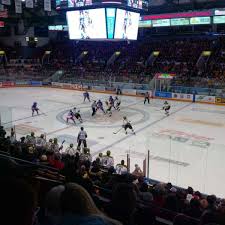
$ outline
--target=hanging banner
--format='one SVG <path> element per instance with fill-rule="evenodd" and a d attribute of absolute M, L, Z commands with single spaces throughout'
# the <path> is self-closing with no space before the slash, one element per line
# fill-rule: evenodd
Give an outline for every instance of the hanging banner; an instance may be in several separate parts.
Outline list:
<path fill-rule="evenodd" d="M 22 0 L 15 0 L 15 12 L 21 14 L 22 12 Z"/>
<path fill-rule="evenodd" d="M 11 5 L 11 0 L 2 0 L 1 3 L 1 4 L 6 5 Z"/>
<path fill-rule="evenodd" d="M 44 0 L 44 10 L 47 11 L 51 11 L 51 0 Z"/>
<path fill-rule="evenodd" d="M 33 8 L 34 7 L 33 0 L 26 0 L 26 5 L 25 3 L 26 8 Z"/>

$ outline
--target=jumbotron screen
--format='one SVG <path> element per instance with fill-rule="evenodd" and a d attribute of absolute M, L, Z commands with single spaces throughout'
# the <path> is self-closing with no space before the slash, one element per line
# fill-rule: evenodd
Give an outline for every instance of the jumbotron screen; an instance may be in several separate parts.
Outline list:
<path fill-rule="evenodd" d="M 138 13 L 133 12 L 125 10 L 119 9 L 117 9 L 116 18 L 115 34 L 114 37 L 116 39 L 124 39 L 135 40 L 137 39 L 139 20 L 140 14 Z"/>
<path fill-rule="evenodd" d="M 69 32 L 69 38 L 72 39 L 107 39 L 106 30 L 106 29 L 105 8 L 100 8 L 98 9 L 81 10 L 77 11 L 68 11 L 67 14 L 67 20 Z"/>
<path fill-rule="evenodd" d="M 140 15 L 139 13 L 120 9 L 112 8 L 96 8 L 98 9 L 93 9 L 70 11 L 67 12 L 67 20 L 69 35 L 70 40 L 96 40 L 109 39 L 114 40 L 112 39 L 121 40 L 135 40 L 137 39 L 139 19 Z"/>
<path fill-rule="evenodd" d="M 88 6 L 107 7 L 106 5 L 117 5 L 129 7 L 142 10 L 147 10 L 148 8 L 148 0 L 56 0 L 56 9 L 58 10 L 63 9 L 67 9 L 72 8 L 76 9 L 76 8 Z"/>

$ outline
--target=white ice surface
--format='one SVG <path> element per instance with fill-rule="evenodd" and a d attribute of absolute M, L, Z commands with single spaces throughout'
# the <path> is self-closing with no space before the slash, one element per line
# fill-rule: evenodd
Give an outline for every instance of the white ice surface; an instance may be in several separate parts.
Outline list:
<path fill-rule="evenodd" d="M 91 118 L 91 107 L 89 102 L 83 103 L 83 97 L 82 92 L 68 90 L 45 88 L 12 88 L 10 89 L 0 89 L 0 111 L 3 106 L 8 106 L 12 113 L 12 119 L 9 118 L 7 122 L 11 121 L 16 127 L 17 138 L 33 131 L 38 135 L 42 133 L 46 133 L 48 139 L 54 137 L 58 137 L 59 141 L 66 140 L 66 144 L 72 142 L 76 144 L 77 134 L 81 126 L 78 121 L 76 126 L 65 123 L 66 112 L 75 106 L 80 109 L 84 121 L 83 125 L 88 134 L 88 144 L 91 150 L 92 155 L 95 156 L 110 149 L 117 164 L 122 159 L 126 160 L 126 154 L 130 151 L 131 159 L 131 171 L 134 167 L 134 164 L 138 164 L 142 167 L 144 159 L 150 149 L 150 178 L 160 180 L 165 182 L 169 181 L 176 185 L 184 187 L 191 186 L 196 190 L 210 194 L 215 194 L 221 197 L 225 197 L 225 183 L 223 179 L 225 172 L 225 107 L 212 105 L 170 101 L 171 106 L 171 115 L 167 118 L 161 109 L 163 105 L 163 100 L 151 100 L 151 105 L 143 105 L 143 98 L 122 96 L 121 112 L 114 111 L 111 118 L 98 111 L 95 117 Z M 122 125 L 122 118 L 125 114 L 131 120 L 137 135 L 129 134 L 125 135 L 124 131 L 114 134 Z M 31 117 L 31 106 L 34 101 L 38 102 L 40 111 L 46 113 L 39 116 Z M 91 99 L 95 100 L 102 99 L 104 102 L 110 95 L 102 94 L 90 93 Z"/>

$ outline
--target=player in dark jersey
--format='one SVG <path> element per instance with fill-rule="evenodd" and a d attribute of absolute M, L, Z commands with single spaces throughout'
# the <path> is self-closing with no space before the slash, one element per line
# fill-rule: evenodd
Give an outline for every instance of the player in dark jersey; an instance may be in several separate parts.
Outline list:
<path fill-rule="evenodd" d="M 75 106 L 73 110 L 74 117 L 78 120 L 79 120 L 80 124 L 81 123 L 83 122 L 80 112 L 80 110 L 77 110 Z"/>
<path fill-rule="evenodd" d="M 38 116 L 39 114 L 39 108 L 37 106 L 37 102 L 34 102 L 31 108 L 32 112 L 32 117 L 33 117 L 35 112 L 36 112 Z"/>
<path fill-rule="evenodd" d="M 105 102 L 107 107 L 106 113 L 109 115 L 110 118 L 112 115 L 112 111 L 111 113 L 112 106 L 108 101 Z"/>
<path fill-rule="evenodd" d="M 73 124 L 76 124 L 75 119 L 74 120 L 75 116 L 72 110 L 71 109 L 68 113 L 66 120 L 68 124 L 69 120 L 71 120 L 75 123 Z"/>
<path fill-rule="evenodd" d="M 169 116 L 169 111 L 171 107 L 170 105 L 166 100 L 164 103 L 163 110 L 165 110 L 166 117 L 167 116 Z"/>
<path fill-rule="evenodd" d="M 105 111 L 103 107 L 103 102 L 102 104 L 101 100 L 98 100 L 97 105 L 97 110 L 101 109 L 99 110 L 103 111 L 104 115 L 105 113 Z"/>

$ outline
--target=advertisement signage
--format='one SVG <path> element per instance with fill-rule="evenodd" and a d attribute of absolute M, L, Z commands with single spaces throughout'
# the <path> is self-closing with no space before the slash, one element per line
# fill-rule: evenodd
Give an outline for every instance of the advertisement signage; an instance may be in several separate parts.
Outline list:
<path fill-rule="evenodd" d="M 151 20 L 147 20 L 145 21 L 139 21 L 139 27 L 143 28 L 146 27 L 151 27 L 152 25 L 152 21 Z"/>
<path fill-rule="evenodd" d="M 200 95 L 196 95 L 195 97 L 195 101 L 198 102 L 213 103 L 215 103 L 215 96 L 210 96 Z"/>
<path fill-rule="evenodd" d="M 156 91 L 155 94 L 156 97 L 165 98 L 172 98 L 172 93 L 170 92 L 162 92 Z"/>
<path fill-rule="evenodd" d="M 161 27 L 170 26 L 170 19 L 159 19 L 157 20 L 152 20 L 152 26 L 155 27 Z"/>
<path fill-rule="evenodd" d="M 172 98 L 175 99 L 183 100 L 188 101 L 193 101 L 193 95 L 191 94 L 175 93 L 172 93 Z"/>
<path fill-rule="evenodd" d="M 171 20 L 171 26 L 177 26 L 190 25 L 190 21 L 189 18 L 174 18 L 172 19 Z"/>
<path fill-rule="evenodd" d="M 210 24 L 211 22 L 210 17 L 194 17 L 190 18 L 190 24 L 193 25 L 199 25 Z"/>
<path fill-rule="evenodd" d="M 217 103 L 225 104 L 225 98 L 217 97 L 215 99 L 216 104 Z"/>
<path fill-rule="evenodd" d="M 216 24 L 221 24 L 225 23 L 225 16 L 214 16 L 213 19 L 213 23 Z"/>

